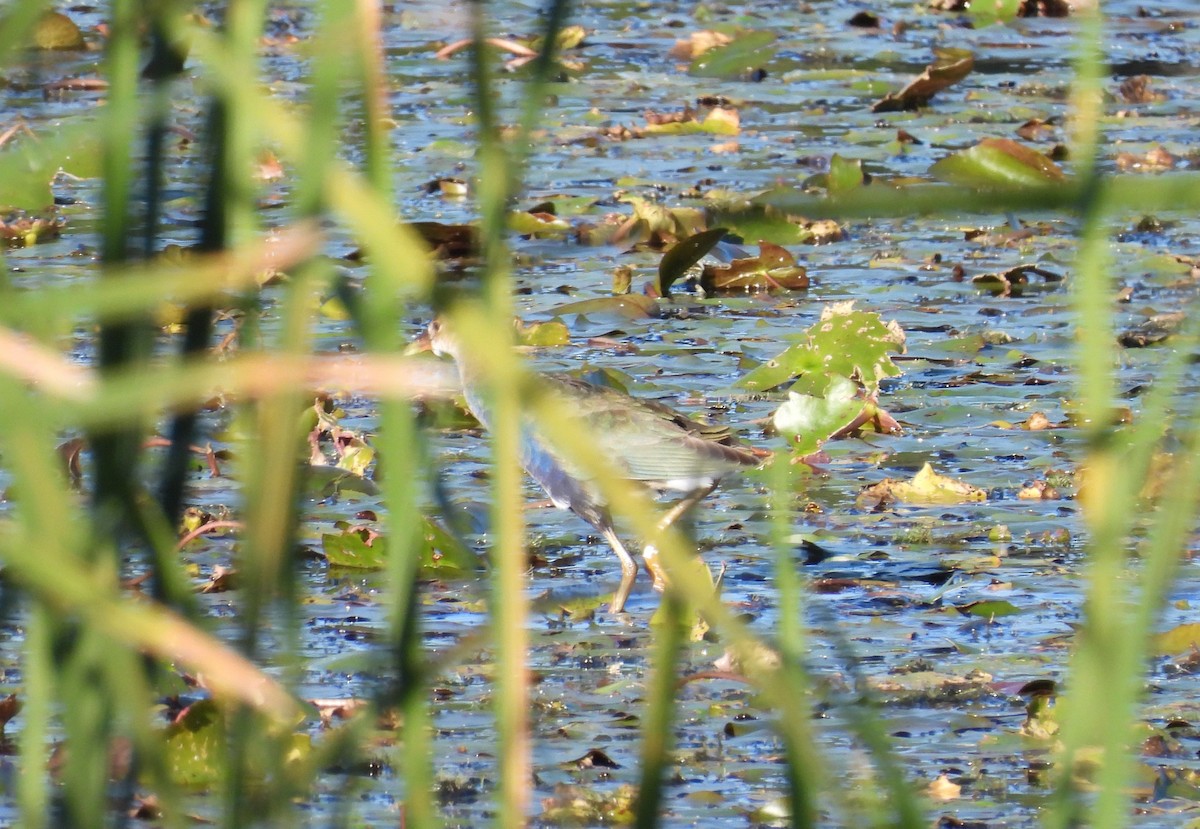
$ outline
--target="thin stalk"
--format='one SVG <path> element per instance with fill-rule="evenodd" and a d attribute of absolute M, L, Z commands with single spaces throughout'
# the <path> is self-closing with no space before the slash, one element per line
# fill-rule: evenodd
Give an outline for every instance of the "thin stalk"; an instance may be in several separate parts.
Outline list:
<path fill-rule="evenodd" d="M 639 829 L 653 829 L 660 824 L 664 781 L 669 767 L 673 741 L 675 697 L 678 680 L 678 667 L 685 634 L 684 616 L 685 600 L 674 588 L 664 593 L 655 630 L 657 638 L 643 719 L 639 790 L 634 808 L 634 825 Z"/>
<path fill-rule="evenodd" d="M 433 753 L 428 695 L 428 667 L 420 629 L 420 557 L 423 545 L 418 497 L 427 462 L 424 443 L 411 406 L 405 401 L 385 399 L 380 404 L 377 446 L 383 464 L 376 477 L 380 483 L 386 510 L 385 536 L 388 547 L 388 581 L 391 592 L 389 641 L 396 683 L 381 694 L 380 706 L 399 705 L 405 727 L 399 779 L 403 781 L 404 824 L 419 829 L 440 825 L 433 795 Z M 369 0 L 358 0 L 354 9 L 354 52 L 359 58 L 357 82 L 361 88 L 366 186 L 382 202 L 392 201 L 392 169 L 387 127 L 389 119 L 379 5 Z M 382 255 L 369 256 L 370 271 L 364 285 L 365 300 L 355 311 L 366 347 L 372 352 L 393 353 L 400 345 L 399 328 L 406 285 L 395 278 Z"/>
<path fill-rule="evenodd" d="M 390 201 L 392 196 L 392 169 L 388 127 L 391 121 L 381 28 L 381 5 L 375 0 L 356 0 L 355 13 L 360 71 L 359 83 L 362 89 L 362 116 L 364 123 L 364 142 L 365 176 L 381 199 Z"/>
<path fill-rule="evenodd" d="M 24 683 L 23 727 L 19 739 L 19 770 L 17 782 L 17 799 L 22 825 L 28 829 L 42 829 L 47 825 L 49 797 L 48 784 L 45 769 L 52 696 L 54 692 L 54 667 L 52 653 L 53 642 L 50 633 L 53 615 L 47 605 L 36 601 L 28 615 L 22 672 Z"/>
<path fill-rule="evenodd" d="M 1081 193 L 1082 231 L 1076 262 L 1076 283 L 1073 295 L 1077 313 L 1081 400 L 1091 419 L 1085 427 L 1089 445 L 1089 480 L 1084 505 L 1091 537 L 1083 626 L 1070 664 L 1060 732 L 1062 743 L 1054 808 L 1048 816 L 1048 826 L 1064 828 L 1081 822 L 1100 827 L 1117 827 L 1128 823 L 1129 807 L 1125 784 L 1133 764 L 1130 748 L 1135 704 L 1142 681 L 1142 641 L 1131 635 L 1131 582 L 1125 576 L 1133 500 L 1119 500 L 1122 454 L 1108 422 L 1115 390 L 1108 231 L 1106 226 L 1110 205 L 1100 195 L 1095 170 L 1102 107 L 1103 25 L 1098 8 L 1080 15 L 1076 72 L 1072 92 L 1073 154 L 1085 185 Z M 1098 792 L 1086 802 L 1075 789 L 1076 757 L 1084 746 L 1103 747 Z"/>
<path fill-rule="evenodd" d="M 806 637 L 802 601 L 802 588 L 789 541 L 794 513 L 788 466 L 789 458 L 779 453 L 770 464 L 769 484 L 772 501 L 770 530 L 772 546 L 775 553 L 775 584 L 779 598 L 778 637 L 782 667 L 781 678 L 791 696 L 801 700 L 811 698 L 811 686 L 802 664 L 806 654 Z M 789 804 L 793 827 L 815 826 L 817 822 L 817 792 L 821 791 L 826 777 L 822 770 L 822 765 L 814 755 L 810 728 L 799 734 L 795 729 L 780 729 L 785 752 Z"/>
<path fill-rule="evenodd" d="M 111 31 L 106 50 L 105 67 L 109 83 L 107 101 L 101 121 L 103 185 L 100 246 L 105 275 L 115 273 L 129 257 L 128 241 L 131 237 L 130 204 L 133 183 L 131 149 L 134 145 L 139 121 L 137 115 L 138 53 L 136 4 L 131 0 L 114 0 L 110 21 Z M 132 419 L 125 427 L 90 435 L 94 464 L 94 497 L 98 539 L 108 539 L 129 528 L 128 509 L 134 499 L 143 431 L 141 423 Z M 100 327 L 97 361 L 104 372 L 141 360 L 148 352 L 152 337 L 146 321 L 136 320 Z"/>

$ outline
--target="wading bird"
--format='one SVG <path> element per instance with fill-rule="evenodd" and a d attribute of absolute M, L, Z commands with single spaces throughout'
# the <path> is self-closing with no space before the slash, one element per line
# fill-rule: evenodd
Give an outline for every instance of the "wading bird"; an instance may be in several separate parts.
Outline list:
<path fill-rule="evenodd" d="M 658 491 L 682 492 L 684 496 L 661 516 L 660 531 L 672 525 L 715 489 L 721 477 L 739 468 L 757 466 L 768 453 L 756 451 L 739 443 L 729 427 L 702 424 L 656 401 L 637 398 L 611 388 L 591 384 L 566 375 L 537 375 L 545 393 L 556 396 L 583 424 L 579 439 L 592 442 L 624 477 Z M 597 486 L 542 434 L 531 417 L 522 419 L 521 462 L 528 474 L 543 488 L 556 507 L 571 510 L 598 531 L 621 561 L 622 579 L 609 608 L 615 613 L 622 612 L 635 580 L 638 566 L 616 533 L 610 511 Z M 462 347 L 446 318 L 440 317 L 428 324 L 428 347 L 437 354 L 450 356 L 456 363 L 468 408 L 486 429 L 489 425 L 489 413 L 483 400 L 479 364 Z M 657 590 L 665 586 L 664 576 L 653 546 L 646 544 L 642 553 Z"/>

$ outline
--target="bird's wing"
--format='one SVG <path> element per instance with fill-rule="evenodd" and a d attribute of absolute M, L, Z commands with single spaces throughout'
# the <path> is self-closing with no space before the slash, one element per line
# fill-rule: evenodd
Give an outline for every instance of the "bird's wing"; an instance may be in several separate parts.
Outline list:
<path fill-rule="evenodd" d="M 617 390 L 591 384 L 567 376 L 555 375 L 547 380 L 566 406 L 584 422 L 587 433 L 582 439 L 591 440 L 633 480 L 685 489 L 706 485 L 739 466 L 755 466 L 762 459 L 746 446 L 740 444 L 728 426 L 701 424 L 656 401 L 632 397 Z"/>

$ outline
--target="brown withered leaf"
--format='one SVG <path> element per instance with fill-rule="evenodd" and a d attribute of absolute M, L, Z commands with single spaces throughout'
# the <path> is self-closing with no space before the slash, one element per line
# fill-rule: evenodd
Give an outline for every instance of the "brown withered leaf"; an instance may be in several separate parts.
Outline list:
<path fill-rule="evenodd" d="M 203 594 L 220 593 L 235 589 L 238 576 L 237 572 L 232 568 L 218 565 L 213 568 L 209 581 L 200 587 L 198 591 Z"/>
<path fill-rule="evenodd" d="M 1155 315 L 1138 325 L 1119 334 L 1118 341 L 1121 345 L 1130 348 L 1150 346 L 1162 342 L 1179 330 L 1186 318 L 1185 312 L 1167 312 Z"/>
<path fill-rule="evenodd" d="M 960 81 L 972 71 L 974 63 L 973 55 L 965 50 L 957 49 L 936 50 L 937 60 L 926 67 L 923 73 L 897 93 L 889 93 L 872 105 L 871 111 L 876 113 L 915 110 L 927 104 L 934 95 Z"/>
<path fill-rule="evenodd" d="M 796 264 L 795 259 L 785 248 L 763 241 L 760 245 L 760 256 L 736 259 L 726 265 L 704 264 L 699 279 L 701 288 L 708 294 L 737 292 L 752 292 L 778 290 L 806 290 L 810 283 L 805 268 Z"/>
<path fill-rule="evenodd" d="M 1055 128 L 1053 123 L 1054 119 L 1045 120 L 1034 118 L 1027 121 L 1017 129 L 1018 136 L 1026 140 L 1031 141 L 1041 140 L 1047 138 L 1054 132 Z"/>
<path fill-rule="evenodd" d="M 1039 479 L 1028 483 L 1018 490 L 1017 497 L 1023 500 L 1057 500 L 1061 498 L 1059 491 L 1044 480 Z"/>
<path fill-rule="evenodd" d="M 944 772 L 928 785 L 925 790 L 927 795 L 935 800 L 942 801 L 957 799 L 961 796 L 962 786 L 951 781 Z"/>
<path fill-rule="evenodd" d="M 4 726 L 20 712 L 22 706 L 15 692 L 0 700 L 0 733 L 2 733 Z"/>
<path fill-rule="evenodd" d="M 841 241 L 845 238 L 844 229 L 833 219 L 809 220 L 800 221 L 800 225 L 806 233 L 802 241 L 807 244 L 818 245 Z"/>
<path fill-rule="evenodd" d="M 478 230 L 474 226 L 461 224 L 447 224 L 431 221 L 417 221 L 409 225 L 429 246 L 435 256 L 440 259 L 456 259 L 475 255 L 478 251 Z"/>
<path fill-rule="evenodd" d="M 596 748 L 591 748 L 584 755 L 568 762 L 569 765 L 579 769 L 604 768 L 610 768 L 612 769 L 621 768 L 621 765 L 612 760 L 602 749 Z"/>
<path fill-rule="evenodd" d="M 1151 90 L 1152 78 L 1145 74 L 1128 77 L 1118 87 L 1118 95 L 1122 101 L 1132 104 L 1140 104 L 1160 102 L 1166 99 L 1166 94 Z"/>
<path fill-rule="evenodd" d="M 1143 155 L 1132 153 L 1119 153 L 1114 160 L 1118 169 L 1128 172 L 1152 172 L 1173 169 L 1179 160 L 1159 144 Z"/>
<path fill-rule="evenodd" d="M 701 30 L 690 34 L 687 40 L 677 40 L 667 55 L 674 60 L 690 62 L 710 49 L 719 46 L 727 45 L 733 40 L 730 36 L 720 32 L 709 30 Z"/>
<path fill-rule="evenodd" d="M 1043 412 L 1034 412 L 1021 424 L 1021 428 L 1028 431 L 1038 431 L 1054 429 L 1065 428 L 1070 425 L 1067 423 L 1054 423 Z"/>
<path fill-rule="evenodd" d="M 20 213 L 16 213 L 0 219 L 0 243 L 9 248 L 27 247 L 58 238 L 65 223 L 64 218 L 53 216 L 49 217 L 31 216 Z"/>

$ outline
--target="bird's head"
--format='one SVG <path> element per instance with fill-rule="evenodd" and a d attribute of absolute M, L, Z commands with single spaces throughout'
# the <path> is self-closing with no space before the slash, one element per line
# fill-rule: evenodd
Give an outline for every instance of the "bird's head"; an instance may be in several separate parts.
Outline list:
<path fill-rule="evenodd" d="M 457 342 L 450 330 L 450 325 L 446 318 L 440 315 L 429 322 L 424 332 L 411 342 L 405 351 L 409 354 L 431 352 L 439 356 L 455 356 L 457 352 Z"/>

